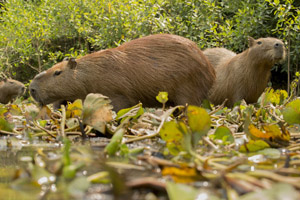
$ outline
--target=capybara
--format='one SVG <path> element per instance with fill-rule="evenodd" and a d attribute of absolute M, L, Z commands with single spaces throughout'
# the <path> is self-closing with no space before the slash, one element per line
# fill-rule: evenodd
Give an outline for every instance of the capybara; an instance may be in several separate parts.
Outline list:
<path fill-rule="evenodd" d="M 214 68 L 216 69 L 217 65 L 218 67 L 220 63 L 223 63 L 235 56 L 236 56 L 236 53 L 225 48 L 208 48 L 203 51 L 204 54 L 208 59 Z"/>
<path fill-rule="evenodd" d="M 274 38 L 261 38 L 256 40 L 249 36 L 248 40 L 249 44 L 249 48 L 241 53 L 234 56 L 229 50 L 225 53 L 225 57 L 220 59 L 219 56 L 220 51 L 216 50 L 215 57 L 211 55 L 213 50 L 210 50 L 210 56 L 207 57 L 213 64 L 215 59 L 221 61 L 214 67 L 216 71 L 216 81 L 210 92 L 210 101 L 215 104 L 221 104 L 226 99 L 228 99 L 226 105 L 231 107 L 238 101 L 243 99 L 248 103 L 255 103 L 266 87 L 270 77 L 271 69 L 275 63 L 284 59 L 285 57 L 285 48 L 283 43 L 281 40 Z M 221 56 L 224 56 L 224 50 L 223 52 Z"/>
<path fill-rule="evenodd" d="M 0 82 L 0 103 L 5 104 L 9 103 L 11 101 L 15 98 L 24 94 L 25 90 L 25 88 L 24 84 L 16 80 L 7 78 L 5 76 Z"/>
<path fill-rule="evenodd" d="M 109 97 L 116 111 L 135 105 L 140 101 L 147 107 L 156 107 L 162 105 L 155 98 L 159 91 L 167 91 L 170 105 L 183 105 L 185 104 L 200 105 L 202 99 L 208 98 L 208 93 L 215 80 L 215 72 L 213 68 L 196 44 L 188 39 L 179 36 L 166 34 L 156 34 L 133 40 L 118 47 L 100 51 L 84 56 L 78 59 L 71 58 L 55 65 L 51 68 L 35 76 L 30 85 L 30 92 L 33 98 L 42 105 L 65 100 L 71 101 L 77 99 L 84 99 L 88 93 L 100 93 Z"/>

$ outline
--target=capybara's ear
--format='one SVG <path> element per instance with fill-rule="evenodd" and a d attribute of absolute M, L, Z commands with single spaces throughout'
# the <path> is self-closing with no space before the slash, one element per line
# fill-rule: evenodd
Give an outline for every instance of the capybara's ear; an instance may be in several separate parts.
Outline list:
<path fill-rule="evenodd" d="M 255 39 L 249 36 L 248 37 L 248 46 L 250 47 L 254 45 L 255 41 Z"/>
<path fill-rule="evenodd" d="M 70 69 L 75 69 L 77 65 L 77 63 L 75 59 L 76 58 L 69 58 L 67 65 Z"/>
<path fill-rule="evenodd" d="M 69 61 L 69 57 L 66 57 L 62 60 L 65 61 Z"/>

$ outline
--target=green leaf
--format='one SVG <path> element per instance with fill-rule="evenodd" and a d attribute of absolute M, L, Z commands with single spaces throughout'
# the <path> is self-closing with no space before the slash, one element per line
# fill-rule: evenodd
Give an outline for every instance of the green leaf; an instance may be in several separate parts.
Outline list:
<path fill-rule="evenodd" d="M 169 150 L 171 154 L 176 155 L 181 151 L 186 149 L 186 146 L 184 146 L 184 139 L 183 135 L 188 133 L 188 131 L 186 125 L 182 122 L 170 121 L 165 123 L 164 124 L 159 133 L 162 139 L 167 142 L 167 147 Z"/>
<path fill-rule="evenodd" d="M 234 142 L 234 138 L 229 128 L 228 128 L 224 126 L 220 126 L 216 129 L 215 133 L 209 136 L 211 139 L 218 140 L 222 140 L 223 144 L 230 144 Z"/>
<path fill-rule="evenodd" d="M 289 124 L 300 124 L 300 99 L 297 99 L 287 104 L 285 108 L 282 111 L 283 117 L 285 121 Z"/>
<path fill-rule="evenodd" d="M 192 187 L 187 185 L 182 184 L 178 184 L 171 182 L 167 182 L 166 191 L 167 189 L 168 196 L 170 200 L 195 200 L 199 192 L 198 193 L 198 189 Z"/>
<path fill-rule="evenodd" d="M 9 131 L 7 132 L 12 132 L 13 128 L 14 128 L 14 124 L 10 123 L 3 118 L 0 118 L 0 130 Z"/>
<path fill-rule="evenodd" d="M 87 189 L 90 187 L 90 183 L 87 179 L 87 177 L 81 176 L 72 181 L 68 186 L 68 191 L 71 195 L 76 197 L 79 198 L 79 197 L 83 198 Z"/>
<path fill-rule="evenodd" d="M 125 132 L 126 131 L 122 128 L 118 130 L 117 130 L 115 134 L 114 132 L 113 138 L 112 136 L 111 140 L 109 144 L 108 143 L 104 150 L 109 156 L 112 156 L 116 154 L 116 153 L 120 148 L 122 144 L 122 139 Z"/>
<path fill-rule="evenodd" d="M 244 152 L 255 152 L 259 150 L 266 149 L 264 148 L 268 148 L 270 147 L 269 144 L 262 140 L 250 140 L 247 144 L 243 145 L 240 147 L 239 151 Z M 246 147 L 244 146 L 246 145 Z M 245 148 L 247 147 L 247 149 Z"/>
<path fill-rule="evenodd" d="M 116 120 L 122 119 L 121 122 L 123 122 L 126 118 L 130 117 L 131 118 L 136 119 L 144 113 L 144 110 L 141 103 L 138 104 L 132 107 L 124 109 L 121 109 L 117 114 Z"/>
<path fill-rule="evenodd" d="M 166 92 L 159 92 L 159 93 L 156 97 L 157 101 L 158 101 L 163 104 L 165 104 L 168 100 L 168 93 Z"/>
<path fill-rule="evenodd" d="M 188 106 L 187 109 L 188 124 L 192 132 L 192 137 L 193 145 L 194 145 L 198 144 L 199 140 L 210 130 L 211 125 L 211 121 L 210 117 L 205 109 L 195 106 Z"/>
<path fill-rule="evenodd" d="M 112 107 L 110 104 L 110 100 L 105 96 L 98 94 L 91 93 L 87 95 L 83 105 L 83 123 L 89 125 L 90 125 L 95 129 L 103 133 L 105 133 L 105 127 L 106 123 L 112 120 L 112 110 L 111 112 Z"/>

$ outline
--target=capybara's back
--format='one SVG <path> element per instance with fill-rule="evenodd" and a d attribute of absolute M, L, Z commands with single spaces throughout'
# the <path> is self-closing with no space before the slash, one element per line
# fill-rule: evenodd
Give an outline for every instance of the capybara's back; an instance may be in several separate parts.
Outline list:
<path fill-rule="evenodd" d="M 284 44 L 281 40 L 274 38 L 260 38 L 256 40 L 250 37 L 249 38 L 249 48 L 241 53 L 229 59 L 225 60 L 225 62 L 220 62 L 216 68 L 216 74 L 217 76 L 215 84 L 211 90 L 210 99 L 214 104 L 221 104 L 226 99 L 228 100 L 226 106 L 233 106 L 235 102 L 244 99 L 248 103 L 255 103 L 266 87 L 270 77 L 271 69 L 275 63 L 285 59 L 285 49 Z"/>
<path fill-rule="evenodd" d="M 24 84 L 16 80 L 12 79 L 5 78 L 1 81 L 0 82 L 0 103 L 6 104 L 11 101 L 15 98 L 24 94 L 25 90 L 25 88 Z"/>
<path fill-rule="evenodd" d="M 215 80 L 215 74 L 214 70 L 201 51 L 194 42 L 180 36 L 164 34 L 157 34 L 133 40 L 115 48 L 104 50 L 87 55 L 78 59 L 71 59 L 59 63 L 46 71 L 39 74 L 34 78 L 30 86 L 30 91 L 35 100 L 42 104 L 48 104 L 56 101 L 82 99 L 89 93 L 100 93 L 111 98 L 115 110 L 132 106 L 136 104 L 140 101 L 146 106 L 152 107 L 160 105 L 155 98 L 159 91 L 165 91 L 169 93 L 169 102 L 174 105 L 182 105 L 187 104 L 200 105 L 201 101 L 208 97 L 208 93 Z"/>
<path fill-rule="evenodd" d="M 208 58 L 209 61 L 215 69 L 221 64 L 225 63 L 230 59 L 236 55 L 236 53 L 225 48 L 208 48 L 203 51 L 204 55 Z"/>

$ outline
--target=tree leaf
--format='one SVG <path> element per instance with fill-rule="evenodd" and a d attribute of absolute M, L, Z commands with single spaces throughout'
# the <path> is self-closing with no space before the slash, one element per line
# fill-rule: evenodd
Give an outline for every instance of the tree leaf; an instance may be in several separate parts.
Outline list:
<path fill-rule="evenodd" d="M 190 186 L 182 184 L 178 184 L 171 182 L 167 182 L 167 187 L 166 187 L 168 195 L 168 196 L 170 199 L 171 200 L 195 200 L 198 194 L 198 190 Z"/>

